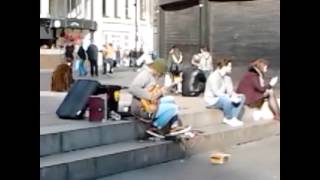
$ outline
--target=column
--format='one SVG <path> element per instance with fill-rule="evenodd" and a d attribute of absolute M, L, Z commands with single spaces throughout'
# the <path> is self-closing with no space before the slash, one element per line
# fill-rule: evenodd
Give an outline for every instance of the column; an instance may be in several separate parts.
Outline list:
<path fill-rule="evenodd" d="M 160 52 L 159 53 L 160 57 L 165 58 L 167 58 L 166 48 L 165 39 L 165 11 L 160 7 L 159 6 L 158 20 L 158 24 L 159 22 L 158 26 L 159 48 Z"/>
<path fill-rule="evenodd" d="M 49 17 L 49 0 L 41 0 L 41 13 L 40 17 Z"/>
<path fill-rule="evenodd" d="M 199 48 L 200 50 L 200 46 L 205 45 L 209 46 L 208 45 L 208 11 L 209 5 L 207 0 L 200 0 L 199 3 Z"/>

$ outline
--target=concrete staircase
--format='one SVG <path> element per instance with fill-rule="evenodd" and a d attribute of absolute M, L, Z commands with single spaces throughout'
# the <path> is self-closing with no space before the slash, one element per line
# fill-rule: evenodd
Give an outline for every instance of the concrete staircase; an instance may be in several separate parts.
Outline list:
<path fill-rule="evenodd" d="M 145 167 L 178 159 L 184 158 L 188 152 L 190 154 L 215 149 L 222 149 L 237 144 L 251 141 L 274 135 L 280 133 L 280 127 L 277 122 L 270 120 L 264 120 L 255 122 L 244 116 L 245 124 L 242 128 L 233 128 L 221 123 L 222 117 L 222 113 L 216 110 L 205 109 L 201 98 L 179 98 L 178 96 L 177 101 L 181 108 L 181 118 L 185 124 L 190 124 L 195 128 L 205 131 L 205 135 L 199 139 L 194 147 L 186 149 L 180 144 L 169 141 L 147 141 L 137 140 L 143 137 L 145 128 L 143 124 L 132 119 L 117 121 L 108 121 L 104 123 L 91 123 L 87 121 L 72 121 L 60 120 L 52 114 L 44 114 L 40 116 L 43 120 L 51 119 L 51 124 L 47 126 L 42 126 L 40 130 L 40 174 L 41 180 L 80 180 L 95 179 L 122 172 Z"/>

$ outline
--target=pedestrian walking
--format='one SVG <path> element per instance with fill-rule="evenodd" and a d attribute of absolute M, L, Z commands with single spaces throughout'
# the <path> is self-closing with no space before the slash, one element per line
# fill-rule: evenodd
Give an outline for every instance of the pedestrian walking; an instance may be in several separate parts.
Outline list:
<path fill-rule="evenodd" d="M 87 51 L 88 59 L 90 63 L 90 72 L 92 77 L 94 76 L 98 76 L 98 63 L 97 65 L 98 57 L 98 48 L 95 44 L 91 43 L 88 48 Z"/>
<path fill-rule="evenodd" d="M 85 51 L 83 47 L 83 46 L 82 42 L 78 50 L 77 55 L 78 56 L 80 61 L 79 64 L 79 76 L 85 76 L 87 75 L 87 71 L 84 65 L 85 61 L 87 58 L 86 52 Z"/>

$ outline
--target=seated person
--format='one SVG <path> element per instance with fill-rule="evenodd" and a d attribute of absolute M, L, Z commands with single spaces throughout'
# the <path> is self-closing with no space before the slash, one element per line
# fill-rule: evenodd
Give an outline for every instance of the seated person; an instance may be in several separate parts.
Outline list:
<path fill-rule="evenodd" d="M 244 104 L 245 98 L 243 95 L 237 94 L 233 91 L 232 81 L 229 75 L 232 69 L 232 63 L 231 59 L 223 58 L 217 61 L 217 68 L 214 72 L 210 74 L 207 80 L 204 95 L 204 99 L 208 105 L 207 108 L 215 108 L 220 109 L 224 112 L 224 117 L 223 122 L 229 125 L 234 127 L 243 125 L 243 122 L 238 119 L 239 116 Z"/>
<path fill-rule="evenodd" d="M 67 64 L 65 63 L 61 63 L 63 64 L 58 65 L 54 71 L 53 71 L 51 79 L 51 91 L 64 92 L 68 91 L 70 87 L 72 82 L 73 82 L 72 71 L 71 67 Z"/>
<path fill-rule="evenodd" d="M 211 54 L 208 52 L 208 48 L 205 46 L 204 46 L 200 48 L 200 53 L 198 54 L 200 58 L 199 69 L 201 69 L 204 73 L 206 78 L 208 78 L 208 77 L 213 70 L 213 63 Z"/>
<path fill-rule="evenodd" d="M 182 92 L 182 84 L 180 83 L 182 78 L 182 72 L 183 66 L 182 61 L 183 63 L 183 57 L 182 52 L 179 48 L 174 45 L 171 48 L 169 51 L 168 60 L 168 70 L 170 74 L 171 78 L 171 80 L 173 83 L 177 83 L 176 92 L 174 93 L 179 94 Z"/>
<path fill-rule="evenodd" d="M 239 83 L 238 87 L 237 92 L 245 95 L 246 99 L 245 104 L 249 106 L 249 107 L 261 109 L 262 105 L 266 99 L 268 101 L 268 105 L 274 116 L 274 120 L 280 120 L 280 109 L 278 104 L 277 99 L 273 90 L 274 85 L 277 83 L 277 77 L 275 77 L 267 84 L 265 84 L 265 74 L 268 68 L 268 62 L 263 59 L 257 59 L 251 63 L 249 67 L 249 71 L 243 76 Z M 253 118 L 256 120 L 260 119 L 260 117 Z"/>
<path fill-rule="evenodd" d="M 151 120 L 151 128 L 147 130 L 147 133 L 153 135 L 164 135 L 170 132 L 172 125 L 177 125 L 178 117 L 178 107 L 174 100 L 174 98 L 170 96 L 163 96 L 166 92 L 165 88 L 162 87 L 163 83 L 163 76 L 167 68 L 164 60 L 158 59 L 152 63 L 144 67 L 135 78 L 129 88 L 129 92 L 133 95 L 133 98 L 131 106 L 131 114 L 139 118 Z"/>
<path fill-rule="evenodd" d="M 204 91 L 206 79 L 204 72 L 199 69 L 198 66 L 200 63 L 200 58 L 198 55 L 194 55 L 191 62 L 192 62 L 190 66 L 185 68 L 182 72 L 182 96 L 198 96 Z"/>

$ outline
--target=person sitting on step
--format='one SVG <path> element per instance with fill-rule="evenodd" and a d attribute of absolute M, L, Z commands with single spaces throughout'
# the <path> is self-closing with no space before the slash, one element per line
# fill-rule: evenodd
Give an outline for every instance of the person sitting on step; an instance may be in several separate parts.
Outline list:
<path fill-rule="evenodd" d="M 262 58 L 255 60 L 249 65 L 249 69 L 247 73 L 243 75 L 243 76 L 238 85 L 237 92 L 245 95 L 246 99 L 245 104 L 250 107 L 260 109 L 254 112 L 253 116 L 254 120 L 258 120 L 262 118 L 262 113 L 261 109 L 266 99 L 275 120 L 280 120 L 280 108 L 275 94 L 273 88 L 278 81 L 278 77 L 273 77 L 269 83 L 265 83 L 265 74 L 268 69 L 268 61 Z"/>
<path fill-rule="evenodd" d="M 185 67 L 183 71 L 182 72 L 182 96 L 186 96 L 193 97 L 199 96 L 200 94 L 204 92 L 206 79 L 205 73 L 200 69 L 199 70 L 200 58 L 197 54 L 193 56 L 191 61 L 191 65 Z"/>
<path fill-rule="evenodd" d="M 243 125 L 243 122 L 238 119 L 239 116 L 244 104 L 245 99 L 245 95 L 235 93 L 233 89 L 232 80 L 229 75 L 232 69 L 232 63 L 231 59 L 227 58 L 221 58 L 217 63 L 217 68 L 214 72 L 210 74 L 207 80 L 204 95 L 204 99 L 207 104 L 207 108 L 215 108 L 220 109 L 224 112 L 224 117 L 223 122 L 229 125 L 234 127 Z"/>
<path fill-rule="evenodd" d="M 141 120 L 150 120 L 151 126 L 146 132 L 151 135 L 155 136 L 160 135 L 165 135 L 169 133 L 174 127 L 178 127 L 182 124 L 178 124 L 179 120 L 178 115 L 178 107 L 174 100 L 173 96 L 163 96 L 166 94 L 166 90 L 163 86 L 164 81 L 163 76 L 166 71 L 166 65 L 164 60 L 160 59 L 156 59 L 155 61 L 148 65 L 144 67 L 134 79 L 129 88 L 129 92 L 133 95 L 133 98 L 131 106 L 131 114 Z"/>

